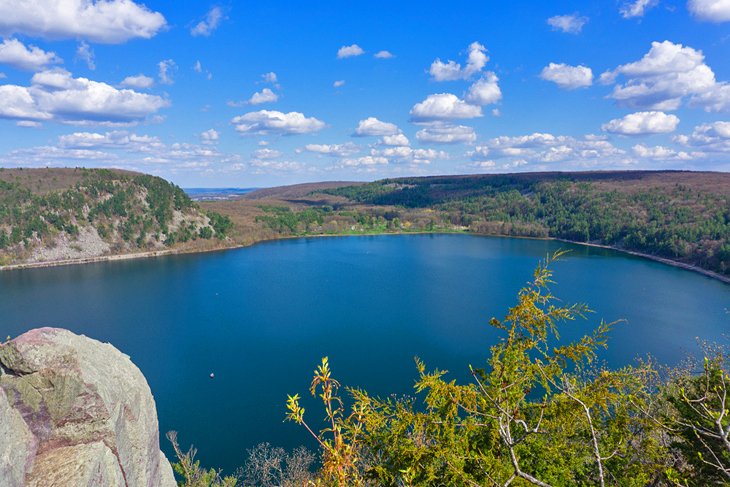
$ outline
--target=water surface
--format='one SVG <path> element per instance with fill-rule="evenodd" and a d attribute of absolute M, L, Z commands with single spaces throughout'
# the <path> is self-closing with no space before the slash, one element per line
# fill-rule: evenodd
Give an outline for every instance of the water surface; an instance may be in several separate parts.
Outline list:
<path fill-rule="evenodd" d="M 697 351 L 695 337 L 722 341 L 730 323 L 730 286 L 696 273 L 616 252 L 549 241 L 452 235 L 419 235 L 285 240 L 225 252 L 0 273 L 0 334 L 14 336 L 37 326 L 59 326 L 111 343 L 129 355 L 146 376 L 157 401 L 161 432 L 176 428 L 183 446 L 194 442 L 204 463 L 231 469 L 243 462 L 245 450 L 262 441 L 290 448 L 309 441 L 303 428 L 282 423 L 286 393 L 306 393 L 313 369 L 323 355 L 329 356 L 335 374 L 344 384 L 363 387 L 376 394 L 409 393 L 416 375 L 412 357 L 419 355 L 430 367 L 447 368 L 457 377 L 466 380 L 468 364 L 481 365 L 497 336 L 487 323 L 491 315 L 501 317 L 541 257 L 562 247 L 573 250 L 569 256 L 555 265 L 556 293 L 562 300 L 587 302 L 596 312 L 588 322 L 577 322 L 565 336 L 587 333 L 601 318 L 627 320 L 613 331 L 609 350 L 601 356 L 616 367 L 648 353 L 669 364 Z M 314 422 L 321 416 L 320 410 L 308 403 L 308 413 Z"/>

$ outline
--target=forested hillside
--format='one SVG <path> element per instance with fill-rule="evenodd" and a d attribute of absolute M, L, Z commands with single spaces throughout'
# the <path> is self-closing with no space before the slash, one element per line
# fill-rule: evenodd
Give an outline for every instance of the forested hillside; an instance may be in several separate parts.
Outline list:
<path fill-rule="evenodd" d="M 42 262 L 93 257 L 151 250 L 161 250 L 182 246 L 194 241 L 224 238 L 231 223 L 225 218 L 212 212 L 204 212 L 179 188 L 158 177 L 123 171 L 95 169 L 0 169 L 0 265 L 28 262 Z"/>
<path fill-rule="evenodd" d="M 328 194 L 345 197 L 354 203 L 376 206 L 396 206 L 407 212 L 411 209 L 431 209 L 440 213 L 454 225 L 465 227 L 468 231 L 485 234 L 560 238 L 580 242 L 593 243 L 642 252 L 691 264 L 730 276 L 730 175 L 721 173 L 664 172 L 561 173 L 496 175 L 389 179 L 362 185 L 324 190 Z"/>

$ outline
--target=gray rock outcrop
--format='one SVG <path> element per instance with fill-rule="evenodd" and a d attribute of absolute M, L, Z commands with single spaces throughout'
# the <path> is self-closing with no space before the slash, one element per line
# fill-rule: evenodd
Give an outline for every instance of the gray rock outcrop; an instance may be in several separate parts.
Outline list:
<path fill-rule="evenodd" d="M 128 357 L 110 345 L 60 329 L 40 327 L 0 346 L 0 484 L 4 487 L 23 486 L 118 486 L 175 487 L 175 482 L 170 464 L 160 450 L 156 407 L 149 387 L 142 373 Z"/>

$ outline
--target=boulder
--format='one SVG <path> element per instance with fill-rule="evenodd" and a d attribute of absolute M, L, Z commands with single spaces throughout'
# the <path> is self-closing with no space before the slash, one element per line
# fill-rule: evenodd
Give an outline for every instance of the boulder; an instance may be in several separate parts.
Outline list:
<path fill-rule="evenodd" d="M 20 486 L 176 486 L 171 467 L 159 448 L 159 434 L 155 403 L 145 378 L 128 357 L 110 345 L 60 329 L 40 327 L 0 346 L 0 468 L 0 486 Z"/>

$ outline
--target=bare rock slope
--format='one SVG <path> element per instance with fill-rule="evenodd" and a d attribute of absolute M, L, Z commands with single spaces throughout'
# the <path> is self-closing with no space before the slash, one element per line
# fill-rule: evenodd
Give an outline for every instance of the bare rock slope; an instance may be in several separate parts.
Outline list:
<path fill-rule="evenodd" d="M 156 486 L 176 486 L 170 464 L 160 450 L 158 425 L 154 400 L 144 376 L 129 358 L 110 345 L 57 328 L 40 328 L 28 332 L 0 347 L 0 485 L 8 487 L 19 486 Z"/>

